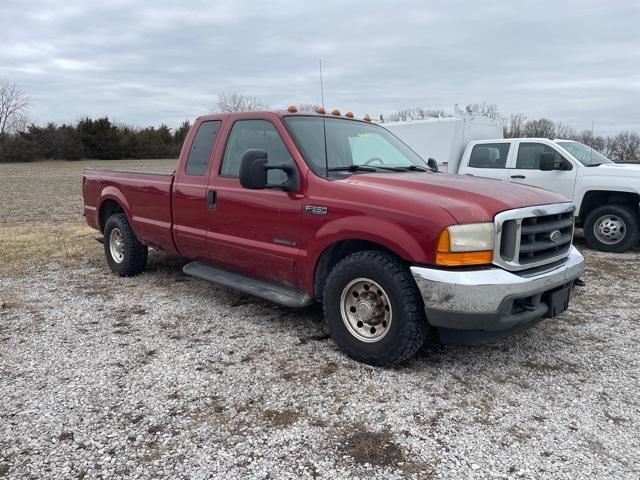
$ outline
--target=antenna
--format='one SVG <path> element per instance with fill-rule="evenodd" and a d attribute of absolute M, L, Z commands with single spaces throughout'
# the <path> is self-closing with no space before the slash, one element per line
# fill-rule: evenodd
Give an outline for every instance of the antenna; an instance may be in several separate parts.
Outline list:
<path fill-rule="evenodd" d="M 326 118 L 324 112 L 322 113 L 323 125 L 324 149 L 325 158 L 325 162 L 326 178 L 329 178 L 329 173 L 328 152 L 327 145 L 326 122 Z M 322 59 L 319 59 L 320 88 L 321 90 L 321 105 L 324 111 L 324 95 L 323 86 L 322 63 Z"/>
<path fill-rule="evenodd" d="M 319 59 L 319 70 L 320 80 L 321 100 L 321 105 L 324 109 L 324 99 L 323 82 L 322 63 L 322 59 Z"/>

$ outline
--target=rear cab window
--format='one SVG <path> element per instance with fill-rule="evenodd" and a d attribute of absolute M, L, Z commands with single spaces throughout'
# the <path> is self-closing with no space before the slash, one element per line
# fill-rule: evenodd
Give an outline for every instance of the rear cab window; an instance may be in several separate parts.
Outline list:
<path fill-rule="evenodd" d="M 221 121 L 205 121 L 199 127 L 191 146 L 188 156 L 185 171 L 187 175 L 202 176 L 206 174 L 217 135 L 221 125 Z"/>
<path fill-rule="evenodd" d="M 499 143 L 490 143 L 476 144 L 472 149 L 467 167 L 475 168 L 494 169 L 503 169 L 507 168 L 507 162 L 511 143 L 505 142 Z"/>

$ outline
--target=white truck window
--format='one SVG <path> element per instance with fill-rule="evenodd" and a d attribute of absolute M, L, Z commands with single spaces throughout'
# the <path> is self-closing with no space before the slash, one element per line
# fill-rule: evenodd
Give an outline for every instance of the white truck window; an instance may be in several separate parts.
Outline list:
<path fill-rule="evenodd" d="M 491 169 L 502 168 L 506 168 L 506 164 L 509 151 L 510 143 L 501 143 L 488 144 L 488 143 L 475 145 L 472 150 L 469 161 L 468 166 L 474 168 L 487 168 Z"/>
<path fill-rule="evenodd" d="M 539 170 L 540 164 L 540 158 L 543 153 L 551 153 L 555 155 L 555 159 L 559 162 L 562 158 L 561 154 L 550 146 L 541 143 L 525 142 L 520 142 L 518 152 L 515 169 L 522 169 Z"/>

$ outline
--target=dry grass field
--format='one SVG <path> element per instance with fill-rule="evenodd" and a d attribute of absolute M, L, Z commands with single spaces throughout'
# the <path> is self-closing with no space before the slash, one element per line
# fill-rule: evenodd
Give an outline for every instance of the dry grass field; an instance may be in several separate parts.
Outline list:
<path fill-rule="evenodd" d="M 617 255 L 592 252 L 576 239 L 588 262 L 586 284 L 567 313 L 523 333 L 482 347 L 427 346 L 408 365 L 393 369 L 376 369 L 353 362 L 340 353 L 323 332 L 320 309 L 289 310 L 182 275 L 182 260 L 152 251 L 147 272 L 133 278 L 119 278 L 109 273 L 96 232 L 86 227 L 82 218 L 81 173 L 86 165 L 171 172 L 175 161 L 57 162 L 0 165 L 0 478 L 211 478 L 636 478 L 640 477 L 640 359 L 637 336 L 640 319 L 640 251 Z"/>

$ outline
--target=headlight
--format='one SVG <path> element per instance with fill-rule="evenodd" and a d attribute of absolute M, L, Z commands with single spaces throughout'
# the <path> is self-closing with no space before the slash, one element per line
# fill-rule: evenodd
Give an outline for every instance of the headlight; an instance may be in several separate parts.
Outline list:
<path fill-rule="evenodd" d="M 446 228 L 442 231 L 438 239 L 436 253 L 436 264 L 443 266 L 458 266 L 488 264 L 492 263 L 493 259 L 493 255 L 495 232 L 494 223 L 477 223 L 473 224 L 452 225 Z"/>

